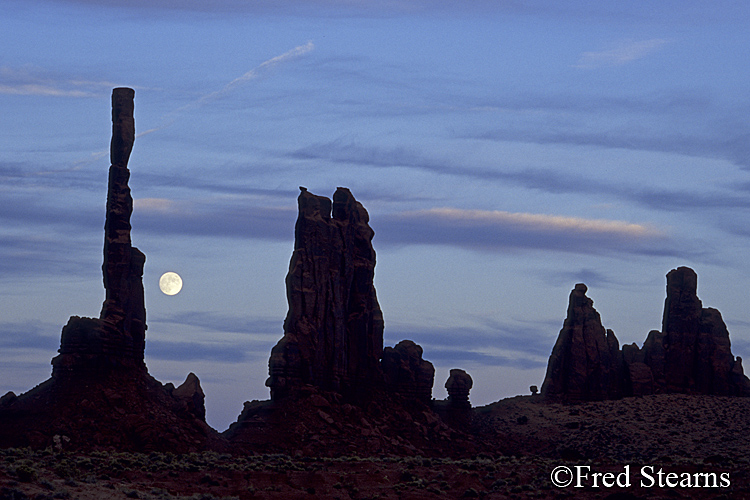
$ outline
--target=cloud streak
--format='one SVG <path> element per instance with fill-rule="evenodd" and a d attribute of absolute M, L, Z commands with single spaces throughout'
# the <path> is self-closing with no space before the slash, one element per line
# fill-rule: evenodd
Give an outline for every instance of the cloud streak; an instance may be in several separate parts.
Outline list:
<path fill-rule="evenodd" d="M 200 360 L 236 363 L 265 358 L 283 333 L 283 321 L 279 319 L 272 319 L 243 316 L 237 316 L 205 311 L 188 311 L 152 318 L 149 322 L 150 330 L 163 330 L 165 326 L 177 325 L 197 328 L 211 334 L 205 336 L 212 341 L 197 341 L 147 340 L 146 353 L 148 357 L 164 360 Z"/>
<path fill-rule="evenodd" d="M 670 42 L 670 40 L 658 38 L 646 40 L 621 42 L 613 48 L 601 51 L 584 52 L 575 67 L 579 68 L 588 69 L 603 67 L 620 66 L 646 57 Z"/>
<path fill-rule="evenodd" d="M 251 335 L 273 335 L 274 339 L 283 335 L 283 319 L 272 319 L 249 317 L 241 317 L 203 311 L 190 311 L 158 317 L 150 321 L 158 323 L 165 323 L 189 326 L 226 333 L 235 333 Z"/>
<path fill-rule="evenodd" d="M 619 198 L 647 208 L 665 211 L 679 211 L 700 208 L 750 208 L 750 190 L 745 186 L 733 187 L 731 191 L 722 191 L 705 189 L 698 192 L 655 187 L 645 187 L 641 184 L 613 183 L 567 172 L 544 168 L 509 169 L 497 167 L 466 166 L 462 160 L 456 161 L 430 157 L 404 147 L 388 148 L 365 146 L 339 139 L 325 143 L 314 144 L 291 152 L 288 156 L 300 160 L 322 160 L 342 164 L 389 168 L 406 167 L 430 173 L 502 183 L 511 182 L 524 187 L 554 194 L 577 193 Z M 719 153 L 719 146 L 693 137 L 663 137 L 659 139 L 638 138 L 611 134 L 585 134 L 561 133 L 545 135 L 537 131 L 531 132 L 503 130 L 479 134 L 478 138 L 499 141 L 512 141 L 554 144 L 593 145 L 613 148 L 617 147 L 636 150 L 673 152 L 682 154 L 707 155 L 713 150 L 713 156 L 732 155 L 739 161 L 746 155 L 741 148 L 747 148 L 747 162 L 750 167 L 750 147 L 742 145 L 739 140 L 731 143 L 737 146 Z"/>
<path fill-rule="evenodd" d="M 133 226 L 139 231 L 149 232 L 162 235 L 164 234 L 200 236 L 215 236 L 237 238 L 280 240 L 292 240 L 296 212 L 295 208 L 281 208 L 255 205 L 244 200 L 216 200 L 194 203 L 180 202 L 169 200 L 153 199 L 135 203 L 139 210 L 133 214 Z"/>
<path fill-rule="evenodd" d="M 107 81 L 96 81 L 77 78 L 67 78 L 53 73 L 43 68 L 30 65 L 20 67 L 0 66 L 0 94 L 29 96 L 87 98 L 100 96 L 104 90 L 118 85 Z"/>
<path fill-rule="evenodd" d="M 387 243 L 400 244 L 408 243 L 421 244 L 448 245 L 488 251 L 500 251 L 516 249 L 531 249 L 589 254 L 622 253 L 631 253 L 647 255 L 677 255 L 676 251 L 669 247 L 667 236 L 657 229 L 642 225 L 612 220 L 590 219 L 541 214 L 517 213 L 498 211 L 468 210 L 452 208 L 436 208 L 434 209 L 403 212 L 387 215 L 381 223 L 379 234 Z"/>
<path fill-rule="evenodd" d="M 452 364 L 468 362 L 489 366 L 505 366 L 523 369 L 537 368 L 545 366 L 554 341 L 554 336 L 559 330 L 561 324 L 541 321 L 531 322 L 503 322 L 486 318 L 472 318 L 478 326 L 465 326 L 450 328 L 427 328 L 417 325 L 399 325 L 395 327 L 386 326 L 385 335 L 385 345 L 394 345 L 403 339 L 413 340 L 423 347 L 425 359 L 440 364 Z"/>
<path fill-rule="evenodd" d="M 53 331 L 57 332 L 61 331 L 62 325 L 57 326 L 36 321 L 25 323 L 8 322 L 0 323 L 0 349 L 4 350 L 17 348 L 36 349 L 54 354 L 59 345 L 60 339 L 59 334 L 52 336 L 43 334 L 44 331 Z"/>
<path fill-rule="evenodd" d="M 592 219 L 546 214 L 518 213 L 503 211 L 469 210 L 447 207 L 440 207 L 421 210 L 403 211 L 380 214 L 372 223 L 376 231 L 377 245 L 408 245 L 412 244 L 445 245 L 487 251 L 504 251 L 516 249 L 532 249 L 590 254 L 615 253 L 631 253 L 649 255 L 677 255 L 670 237 L 663 231 L 651 226 L 616 220 Z M 190 203 L 159 199 L 136 200 L 133 223 L 137 230 L 160 234 L 210 236 L 291 241 L 297 213 L 291 206 L 287 208 L 259 206 L 248 200 L 228 198 L 202 203 Z"/>

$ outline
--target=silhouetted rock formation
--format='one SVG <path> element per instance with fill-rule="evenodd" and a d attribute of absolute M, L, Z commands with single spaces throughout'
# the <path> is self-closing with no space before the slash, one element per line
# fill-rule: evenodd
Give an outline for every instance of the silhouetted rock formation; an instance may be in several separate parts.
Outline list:
<path fill-rule="evenodd" d="M 633 344 L 623 345 L 622 348 L 623 359 L 627 370 L 625 383 L 626 387 L 625 394 L 639 396 L 655 393 L 655 383 L 652 371 L 645 359 L 645 351 L 640 349 L 634 342 Z M 652 331 L 647 338 L 646 343 L 654 342 L 655 335 L 660 335 L 659 331 Z"/>
<path fill-rule="evenodd" d="M 471 389 L 473 385 L 473 381 L 469 374 L 461 369 L 451 369 L 449 377 L 444 385 L 448 393 L 448 401 L 451 407 L 458 408 L 470 408 L 469 395 Z"/>
<path fill-rule="evenodd" d="M 271 390 L 271 399 L 277 399 L 306 384 L 338 392 L 346 396 L 365 393 L 382 381 L 379 361 L 383 348 L 383 320 L 373 284 L 375 253 L 371 243 L 374 233 L 368 224 L 368 213 L 346 188 L 338 188 L 333 197 L 333 205 L 328 198 L 311 194 L 303 187 L 298 198 L 299 215 L 295 227 L 295 244 L 286 281 L 289 310 L 284 323 L 284 336 L 273 349 L 269 361 L 269 377 L 266 384 Z"/>
<path fill-rule="evenodd" d="M 569 401 L 587 401 L 620 398 L 623 394 L 624 368 L 618 342 L 612 330 L 605 330 L 598 313 L 593 306 L 593 301 L 586 296 L 587 287 L 583 284 L 577 284 L 570 295 L 567 317 L 549 359 L 547 371 L 541 391 L 544 397 Z"/>
<path fill-rule="evenodd" d="M 384 347 L 381 364 L 385 383 L 387 389 L 409 399 L 417 399 L 427 403 L 431 402 L 435 371 L 432 363 L 422 358 L 423 350 L 419 345 L 410 340 L 403 340 L 394 347 Z"/>
<path fill-rule="evenodd" d="M 6 395 L 0 401 L 0 446 L 21 446 L 44 447 L 53 445 L 56 439 L 71 449 L 88 449 L 102 446 L 135 451 L 195 451 L 208 448 L 224 449 L 225 444 L 218 434 L 205 423 L 204 395 L 197 377 L 191 373 L 180 387 L 164 386 L 148 374 L 144 361 L 146 318 L 142 278 L 145 255 L 130 244 L 132 201 L 128 185 L 129 175 L 127 164 L 134 140 L 133 89 L 117 88 L 112 93 L 112 110 L 113 130 L 105 231 L 103 272 L 106 295 L 100 318 L 71 317 L 62 332 L 60 354 L 54 358 L 52 378 L 20 396 Z"/>
<path fill-rule="evenodd" d="M 191 372 L 183 383 L 172 391 L 171 395 L 176 399 L 184 404 L 186 409 L 201 420 L 205 421 L 206 410 L 205 409 L 205 395 L 200 385 L 200 381 L 196 375 Z"/>
<path fill-rule="evenodd" d="M 53 360 L 53 376 L 64 376 L 71 373 L 84 371 L 103 372 L 118 368 L 136 368 L 145 370 L 144 357 L 146 318 L 142 280 L 145 255 L 131 244 L 130 233 L 133 202 L 128 184 L 130 173 L 127 166 L 135 139 L 134 112 L 134 90 L 127 88 L 115 88 L 112 94 L 112 115 L 113 129 L 110 150 L 110 161 L 104 244 L 103 279 L 106 292 L 106 297 L 99 319 L 72 317 L 63 329 L 59 356 Z"/>
<path fill-rule="evenodd" d="M 743 373 L 742 360 L 732 355 L 728 331 L 718 310 L 703 307 L 697 296 L 697 275 L 691 268 L 681 267 L 667 273 L 667 295 L 664 309 L 662 331 L 653 330 L 648 335 L 641 350 L 636 344 L 626 345 L 619 351 L 614 333 L 610 330 L 605 331 L 590 299 L 585 296 L 586 286 L 579 283 L 571 294 L 567 318 L 550 357 L 542 392 L 546 399 L 573 401 L 616 399 L 623 396 L 674 393 L 750 396 L 750 380 Z"/>
<path fill-rule="evenodd" d="M 741 359 L 737 362 L 731 352 L 729 333 L 719 311 L 712 308 L 703 308 L 697 294 L 697 275 L 691 268 L 681 267 L 667 273 L 667 291 L 661 332 L 652 331 L 644 345 L 644 359 L 651 369 L 655 383 L 655 392 L 725 395 L 750 395 L 747 389 L 748 379 L 742 374 Z"/>

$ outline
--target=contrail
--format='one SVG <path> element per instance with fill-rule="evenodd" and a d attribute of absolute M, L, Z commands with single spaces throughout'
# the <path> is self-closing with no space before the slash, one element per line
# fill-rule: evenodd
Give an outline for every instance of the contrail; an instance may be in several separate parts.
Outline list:
<path fill-rule="evenodd" d="M 298 46 L 282 54 L 267 60 L 238 77 L 232 80 L 219 90 L 208 93 L 193 101 L 169 113 L 162 118 L 162 124 L 158 126 L 139 133 L 135 136 L 138 138 L 166 128 L 175 122 L 177 115 L 186 111 L 200 107 L 209 102 L 225 95 L 238 86 L 248 81 L 256 78 L 265 70 L 303 55 L 310 52 L 314 49 L 314 44 L 310 40 L 307 44 Z M 89 158 L 76 162 L 71 170 L 77 170 L 82 166 L 96 161 L 109 154 L 109 150 L 103 150 L 101 151 L 93 152 Z"/>
<path fill-rule="evenodd" d="M 226 84 L 225 86 L 218 90 L 204 95 L 194 101 L 187 104 L 171 112 L 162 119 L 166 122 L 157 127 L 138 133 L 135 137 L 141 137 L 165 128 L 173 124 L 176 120 L 176 115 L 189 110 L 197 108 L 228 93 L 236 87 L 250 80 L 257 78 L 262 71 L 310 52 L 314 49 L 314 44 L 310 40 L 307 44 L 298 46 L 280 55 L 267 60 Z"/>

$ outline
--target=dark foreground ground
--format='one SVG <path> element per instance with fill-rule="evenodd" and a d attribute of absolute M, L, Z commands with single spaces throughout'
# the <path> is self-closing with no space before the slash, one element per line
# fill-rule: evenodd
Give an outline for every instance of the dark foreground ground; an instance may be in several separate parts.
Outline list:
<path fill-rule="evenodd" d="M 750 399 L 702 396 L 662 395 L 570 406 L 545 404 L 535 397 L 516 397 L 475 409 L 472 430 L 478 452 L 463 457 L 450 454 L 425 456 L 370 453 L 364 448 L 355 453 L 330 456 L 330 450 L 323 441 L 317 454 L 293 449 L 283 453 L 121 453 L 109 450 L 65 452 L 65 443 L 42 450 L 0 449 L 0 499 L 182 499 L 329 498 L 333 499 L 512 498 L 573 498 L 623 500 L 646 499 L 750 499 Z M 564 482 L 579 468 L 582 487 L 554 485 L 551 474 L 558 467 L 557 480 Z"/>

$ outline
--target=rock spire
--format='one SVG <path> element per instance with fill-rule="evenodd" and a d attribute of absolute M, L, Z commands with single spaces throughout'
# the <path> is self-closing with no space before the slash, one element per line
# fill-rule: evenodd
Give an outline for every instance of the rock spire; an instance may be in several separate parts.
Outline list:
<path fill-rule="evenodd" d="M 100 317 L 105 322 L 124 334 L 127 343 L 132 342 L 133 356 L 143 358 L 146 324 L 146 316 L 142 278 L 145 261 L 145 255 L 132 245 L 130 236 L 131 228 L 130 219 L 133 208 L 133 202 L 128 184 L 130 175 L 128 164 L 135 137 L 134 112 L 134 90 L 127 88 L 115 88 L 112 95 L 112 111 L 113 131 L 110 148 L 111 165 L 109 171 L 104 247 L 103 278 L 106 294 Z"/>
<path fill-rule="evenodd" d="M 592 300 L 586 296 L 587 288 L 584 284 L 577 284 L 570 295 L 567 315 L 549 360 L 547 371 L 541 391 L 543 396 L 554 399 L 558 398 L 568 401 L 581 401 L 621 398 L 624 369 L 618 341 L 613 331 L 604 329 L 599 313 L 594 309 Z"/>
<path fill-rule="evenodd" d="M 661 331 L 654 330 L 649 333 L 641 349 L 636 344 L 624 345 L 620 352 L 614 332 L 604 329 L 583 284 L 578 284 L 571 294 L 567 317 L 550 357 L 542 391 L 546 399 L 572 401 L 615 399 L 623 396 L 671 393 L 750 396 L 750 380 L 744 375 L 741 358 L 732 355 L 728 331 L 718 310 L 704 307 L 697 295 L 697 274 L 689 267 L 680 267 L 667 273 L 667 290 Z"/>
<path fill-rule="evenodd" d="M 743 394 L 747 392 L 747 376 L 735 377 L 737 372 L 742 372 L 741 360 L 736 360 L 732 353 L 728 330 L 719 311 L 712 308 L 703 308 L 701 300 L 697 297 L 697 274 L 689 267 L 680 267 L 667 273 L 667 291 L 661 332 L 651 332 L 644 346 L 644 358 L 650 366 L 658 392 L 727 395 Z"/>
<path fill-rule="evenodd" d="M 144 357 L 146 318 L 142 280 L 145 255 L 131 244 L 130 233 L 131 229 L 130 220 L 133 204 L 128 183 L 130 174 L 127 164 L 135 140 L 134 112 L 134 90 L 127 88 L 115 88 L 112 93 L 112 120 L 113 124 L 110 154 L 111 163 L 109 174 L 104 243 L 103 278 L 106 296 L 99 319 L 72 317 L 63 329 L 59 356 L 53 359 L 53 377 L 84 371 L 108 371 L 114 368 L 137 368 L 145 371 Z"/>
<path fill-rule="evenodd" d="M 286 281 L 289 309 L 284 324 L 284 336 L 272 350 L 269 362 L 269 377 L 266 384 L 271 390 L 271 399 L 277 399 L 306 384 L 350 396 L 359 395 L 383 381 L 379 362 L 383 349 L 383 318 L 377 299 L 373 281 L 376 257 L 371 242 L 375 232 L 370 228 L 368 213 L 346 188 L 338 187 L 332 200 L 314 195 L 302 187 L 298 200 L 299 213 L 295 228 L 295 244 Z"/>

